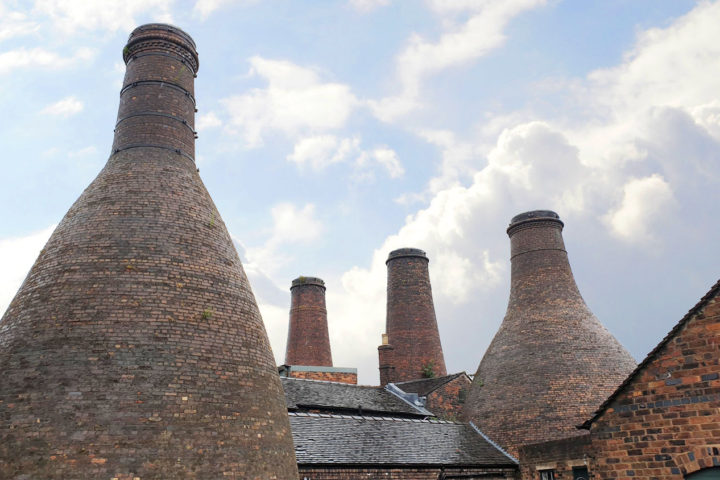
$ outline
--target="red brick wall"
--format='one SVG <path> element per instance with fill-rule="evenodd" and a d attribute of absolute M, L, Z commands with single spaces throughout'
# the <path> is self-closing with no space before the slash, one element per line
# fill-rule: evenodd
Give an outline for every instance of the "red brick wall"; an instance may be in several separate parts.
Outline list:
<path fill-rule="evenodd" d="M 435 376 L 443 376 L 447 374 L 434 308 L 428 268 L 428 260 L 424 252 L 417 249 L 405 248 L 391 252 L 387 261 L 388 274 L 386 332 L 388 336 L 388 343 L 392 350 L 391 354 L 387 354 L 388 347 L 384 346 L 379 347 L 379 355 L 382 386 L 390 382 L 399 382 L 423 378 L 423 366 L 431 366 Z"/>
<path fill-rule="evenodd" d="M 288 377 L 295 378 L 335 382 L 351 384 L 357 385 L 357 373 L 337 372 L 306 371 L 301 371 L 291 370 Z"/>
<path fill-rule="evenodd" d="M 315 277 L 300 277 L 292 281 L 290 318 L 286 351 L 285 364 L 289 365 L 332 366 L 332 359 L 328 328 L 324 281 Z"/>
<path fill-rule="evenodd" d="M 299 480 L 373 480 L 377 479 L 390 480 L 437 480 L 440 473 L 440 468 L 414 468 L 350 467 L 344 466 L 332 467 L 315 467 L 299 465 Z M 452 475 L 463 475 L 463 480 L 470 480 L 474 478 L 486 480 L 497 479 L 510 479 L 515 478 L 515 470 L 491 468 L 445 468 L 445 475 L 452 479 Z M 472 477 L 475 473 L 478 477 Z"/>
<path fill-rule="evenodd" d="M 592 426 L 593 443 L 591 471 L 596 479 L 607 478 L 627 479 L 632 478 L 681 479 L 683 475 L 701 468 L 720 464 L 720 304 L 716 297 L 707 303 L 704 309 L 689 319 L 682 329 L 669 341 L 639 373 Z"/>
<path fill-rule="evenodd" d="M 440 418 L 447 420 L 455 420 L 459 419 L 465 399 L 471 385 L 471 381 L 467 376 L 463 374 L 448 382 L 430 393 L 426 397 L 426 408 Z"/>

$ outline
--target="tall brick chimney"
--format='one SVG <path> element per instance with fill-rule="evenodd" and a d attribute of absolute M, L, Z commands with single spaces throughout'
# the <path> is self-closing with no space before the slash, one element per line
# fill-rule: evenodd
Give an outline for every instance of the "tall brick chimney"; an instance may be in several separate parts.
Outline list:
<path fill-rule="evenodd" d="M 386 262 L 388 270 L 386 332 L 383 336 L 383 342 L 378 348 L 379 358 L 380 384 L 413 380 L 434 376 L 443 376 L 447 374 L 434 308 L 428 268 L 429 261 L 424 251 L 413 248 L 401 248 L 390 253 Z"/>
<path fill-rule="evenodd" d="M 39 256 L 0 323 L 0 478 L 269 478 L 280 479 L 297 478 L 297 470 L 283 393 L 260 313 L 229 234 L 197 172 L 194 162 L 194 77 L 199 65 L 194 41 L 178 27 L 152 23 L 135 29 L 122 53 L 127 65 L 112 152 L 106 165 L 65 215 Z"/>
<path fill-rule="evenodd" d="M 326 366 L 332 367 L 332 359 L 329 338 L 325 297 L 326 288 L 323 280 L 315 277 L 305 277 L 301 276 L 292 281 L 291 292 L 291 305 L 288 336 L 285 361 L 285 365 Z"/>
<path fill-rule="evenodd" d="M 578 434 L 576 426 L 588 417 L 635 367 L 634 359 L 594 316 L 579 293 L 569 263 L 562 236 L 563 223 L 555 212 L 540 210 L 520 214 L 513 218 L 507 232 L 511 240 L 511 290 L 506 316 L 480 363 L 464 408 L 464 416 L 475 423 L 489 437 L 515 455 L 520 445 L 567 437 Z"/>

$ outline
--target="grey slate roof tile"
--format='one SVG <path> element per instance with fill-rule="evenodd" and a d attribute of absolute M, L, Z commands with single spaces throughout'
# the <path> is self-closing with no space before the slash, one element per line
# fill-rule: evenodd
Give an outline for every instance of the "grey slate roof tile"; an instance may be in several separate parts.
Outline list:
<path fill-rule="evenodd" d="M 359 407 L 366 413 L 413 416 L 422 417 L 427 416 L 427 412 L 416 408 L 381 387 L 371 386 L 362 386 L 333 382 L 321 381 L 282 377 L 282 383 L 285 393 L 286 403 L 288 410 L 313 410 L 333 412 L 337 413 L 353 411 L 359 411 Z"/>
<path fill-rule="evenodd" d="M 387 417 L 370 417 L 290 412 L 290 420 L 298 464 L 338 464 L 411 465 L 516 466 L 513 461 L 481 436 L 471 425 L 453 422 Z"/>

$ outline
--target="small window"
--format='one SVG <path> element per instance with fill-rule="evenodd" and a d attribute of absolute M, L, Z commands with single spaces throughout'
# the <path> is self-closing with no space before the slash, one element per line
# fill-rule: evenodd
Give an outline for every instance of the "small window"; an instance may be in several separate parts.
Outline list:
<path fill-rule="evenodd" d="M 555 480 L 555 471 L 551 469 L 549 470 L 541 470 L 540 473 L 540 480 Z"/>
<path fill-rule="evenodd" d="M 582 466 L 584 467 L 573 467 L 572 471 L 573 473 L 573 480 L 588 480 L 589 478 L 589 473 L 587 467 Z"/>

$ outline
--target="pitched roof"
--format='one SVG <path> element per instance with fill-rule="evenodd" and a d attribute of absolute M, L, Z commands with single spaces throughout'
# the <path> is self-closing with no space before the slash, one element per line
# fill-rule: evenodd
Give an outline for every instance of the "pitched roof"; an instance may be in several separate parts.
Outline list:
<path fill-rule="evenodd" d="M 371 386 L 361 386 L 342 383 L 284 377 L 281 378 L 288 410 L 303 410 L 312 409 L 338 413 L 350 411 L 393 415 L 425 417 L 432 414 L 421 407 L 416 407 L 381 387 Z"/>
<path fill-rule="evenodd" d="M 488 441 L 470 425 L 445 421 L 321 414 L 290 412 L 290 421 L 298 464 L 432 465 L 499 466 L 515 467 L 515 462 Z"/>
<path fill-rule="evenodd" d="M 668 333 L 660 342 L 629 375 L 618 387 L 600 406 L 595 412 L 592 417 L 576 427 L 583 429 L 590 429 L 591 425 L 598 419 L 613 402 L 635 378 L 656 356 L 665 345 L 676 336 L 689 321 L 693 317 L 706 307 L 709 301 L 720 294 L 720 280 L 718 280 L 704 296 L 699 301 L 695 306 L 691 308 L 688 312 Z"/>
<path fill-rule="evenodd" d="M 466 372 L 459 372 L 459 373 L 447 375 L 439 377 L 407 381 L 403 382 L 396 382 L 395 385 L 407 393 L 416 393 L 421 396 L 425 396 L 430 393 L 436 390 L 447 383 L 463 375 L 468 376 Z"/>

